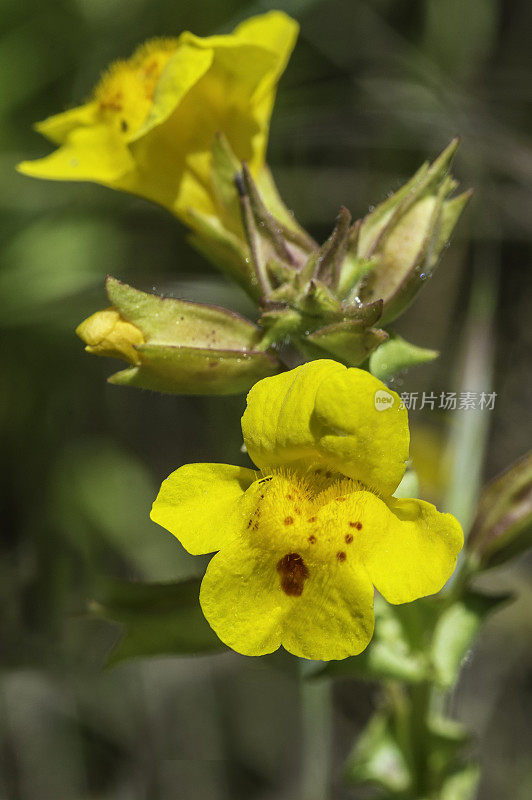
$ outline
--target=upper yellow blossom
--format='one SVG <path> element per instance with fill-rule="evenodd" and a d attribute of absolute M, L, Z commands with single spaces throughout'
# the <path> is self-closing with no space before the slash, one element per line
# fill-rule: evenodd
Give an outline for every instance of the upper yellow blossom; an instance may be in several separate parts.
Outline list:
<path fill-rule="evenodd" d="M 155 40 L 140 47 L 130 59 L 115 63 L 103 77 L 86 104 L 39 122 L 36 128 L 60 147 L 50 155 L 35 161 L 21 163 L 18 169 L 28 175 L 46 179 L 92 181 L 145 197 L 162 205 L 184 219 L 189 208 L 208 214 L 215 213 L 211 176 L 212 147 L 217 132 L 223 133 L 239 160 L 246 160 L 256 175 L 264 164 L 270 118 L 277 85 L 294 45 L 298 30 L 297 23 L 282 12 L 274 11 L 244 21 L 231 34 L 201 38 L 185 31 L 177 39 Z"/>
<path fill-rule="evenodd" d="M 409 442 L 407 413 L 397 396 L 369 373 L 322 359 L 258 382 L 250 392 L 242 426 L 246 448 L 260 471 L 221 464 L 193 464 L 180 467 L 163 483 L 150 517 L 176 535 L 189 552 L 196 554 L 219 551 L 210 562 L 201 586 L 200 600 L 205 617 L 223 642 L 245 655 L 259 655 L 275 651 L 280 645 L 297 656 L 320 660 L 339 659 L 362 652 L 373 635 L 373 586 L 391 603 L 403 603 L 438 592 L 450 576 L 463 543 L 461 527 L 452 515 L 439 513 L 433 505 L 417 499 L 397 499 L 392 496 L 404 474 Z M 378 393 L 385 391 L 389 401 L 381 406 Z"/>

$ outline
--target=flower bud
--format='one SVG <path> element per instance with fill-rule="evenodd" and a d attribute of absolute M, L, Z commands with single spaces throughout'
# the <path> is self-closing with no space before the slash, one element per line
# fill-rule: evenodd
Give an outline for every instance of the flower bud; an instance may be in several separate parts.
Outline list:
<path fill-rule="evenodd" d="M 448 199 L 457 184 L 448 173 L 451 160 L 460 142 L 456 138 L 431 166 L 424 164 L 409 182 L 383 203 L 370 212 L 355 228 L 350 252 L 355 258 L 373 262 L 373 266 L 362 279 L 356 289 L 357 297 L 366 302 L 381 298 L 384 302 L 382 324 L 390 323 L 406 309 L 431 275 L 459 217 L 472 192 L 466 192 L 454 198 Z"/>
<path fill-rule="evenodd" d="M 257 327 L 242 317 L 219 307 L 192 303 L 171 298 L 163 298 L 137 290 L 109 276 L 106 283 L 107 293 L 113 307 L 92 315 L 79 326 L 76 332 L 87 345 L 86 350 L 91 353 L 126 359 L 132 366 L 109 377 L 111 383 L 128 385 L 176 394 L 232 394 L 246 391 L 258 380 L 281 371 L 281 365 L 274 356 L 257 348 L 261 334 Z"/>
<path fill-rule="evenodd" d="M 136 346 L 144 343 L 144 338 L 141 331 L 134 325 L 124 319 L 115 308 L 111 307 L 104 310 L 94 313 L 77 327 L 76 333 L 86 344 L 85 350 L 92 354 L 124 359 L 132 364 L 138 365 L 140 361 Z"/>
<path fill-rule="evenodd" d="M 478 562 L 481 568 L 486 569 L 503 563 L 528 549 L 532 544 L 532 451 L 524 456 L 486 486 L 481 494 L 475 519 L 467 543 L 467 548 L 474 560 Z"/>

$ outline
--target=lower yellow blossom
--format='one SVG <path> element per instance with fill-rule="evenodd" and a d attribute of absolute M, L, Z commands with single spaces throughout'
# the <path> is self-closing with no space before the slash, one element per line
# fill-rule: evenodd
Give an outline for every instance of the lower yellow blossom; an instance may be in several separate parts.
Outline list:
<path fill-rule="evenodd" d="M 367 372 L 322 359 L 259 382 L 250 392 L 242 424 L 247 449 L 260 471 L 220 464 L 192 464 L 181 467 L 163 483 L 150 517 L 173 533 L 190 553 L 197 554 L 218 551 L 209 564 L 201 586 L 200 601 L 205 616 L 224 644 L 245 655 L 263 655 L 281 647 L 298 656 L 321 660 L 341 659 L 361 652 L 372 638 L 374 586 L 391 603 L 404 603 L 439 591 L 452 573 L 464 540 L 460 526 L 452 515 L 439 513 L 433 505 L 417 499 L 397 499 L 392 496 L 402 477 L 408 452 L 408 419 L 396 393 L 389 392 L 393 401 L 383 411 L 375 404 L 375 393 L 387 388 Z"/>

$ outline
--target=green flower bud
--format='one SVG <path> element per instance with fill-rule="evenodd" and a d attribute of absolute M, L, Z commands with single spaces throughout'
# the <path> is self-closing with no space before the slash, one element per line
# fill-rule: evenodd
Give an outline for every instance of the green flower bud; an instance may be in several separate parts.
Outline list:
<path fill-rule="evenodd" d="M 373 265 L 356 288 L 356 293 L 362 301 L 384 300 L 383 324 L 389 323 L 404 311 L 432 273 L 459 217 L 471 194 L 466 192 L 454 198 L 448 199 L 457 184 L 448 174 L 451 161 L 460 141 L 456 138 L 431 166 L 425 163 L 408 183 L 364 218 L 354 232 L 350 253 L 355 258 L 372 261 Z"/>
<path fill-rule="evenodd" d="M 273 356 L 257 348 L 261 334 L 257 327 L 243 317 L 218 307 L 155 296 L 135 289 L 109 276 L 105 285 L 112 307 L 91 316 L 80 325 L 76 332 L 87 345 L 87 352 L 126 359 L 132 366 L 109 377 L 111 383 L 133 386 L 177 394 L 232 394 L 246 391 L 258 380 L 281 371 L 281 365 Z"/>
<path fill-rule="evenodd" d="M 467 548 L 473 559 L 484 569 L 499 565 L 528 549 L 532 544 L 532 451 L 524 456 L 486 486 L 481 494 L 475 519 L 467 543 Z"/>

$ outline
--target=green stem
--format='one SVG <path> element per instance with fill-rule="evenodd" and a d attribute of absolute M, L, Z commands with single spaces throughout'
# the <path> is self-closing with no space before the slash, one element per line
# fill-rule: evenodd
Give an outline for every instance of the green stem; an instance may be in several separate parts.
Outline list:
<path fill-rule="evenodd" d="M 332 704 L 331 700 L 332 688 L 329 680 L 307 680 L 303 677 L 301 687 L 302 731 L 301 800 L 327 800 L 330 793 L 330 772 L 332 725 Z"/>
<path fill-rule="evenodd" d="M 430 780 L 428 759 L 430 743 L 428 726 L 431 703 L 432 685 L 428 681 L 410 686 L 408 692 L 410 700 L 410 743 L 412 763 L 412 771 L 415 781 L 415 798 L 421 798 L 427 796 L 430 786 Z"/>

